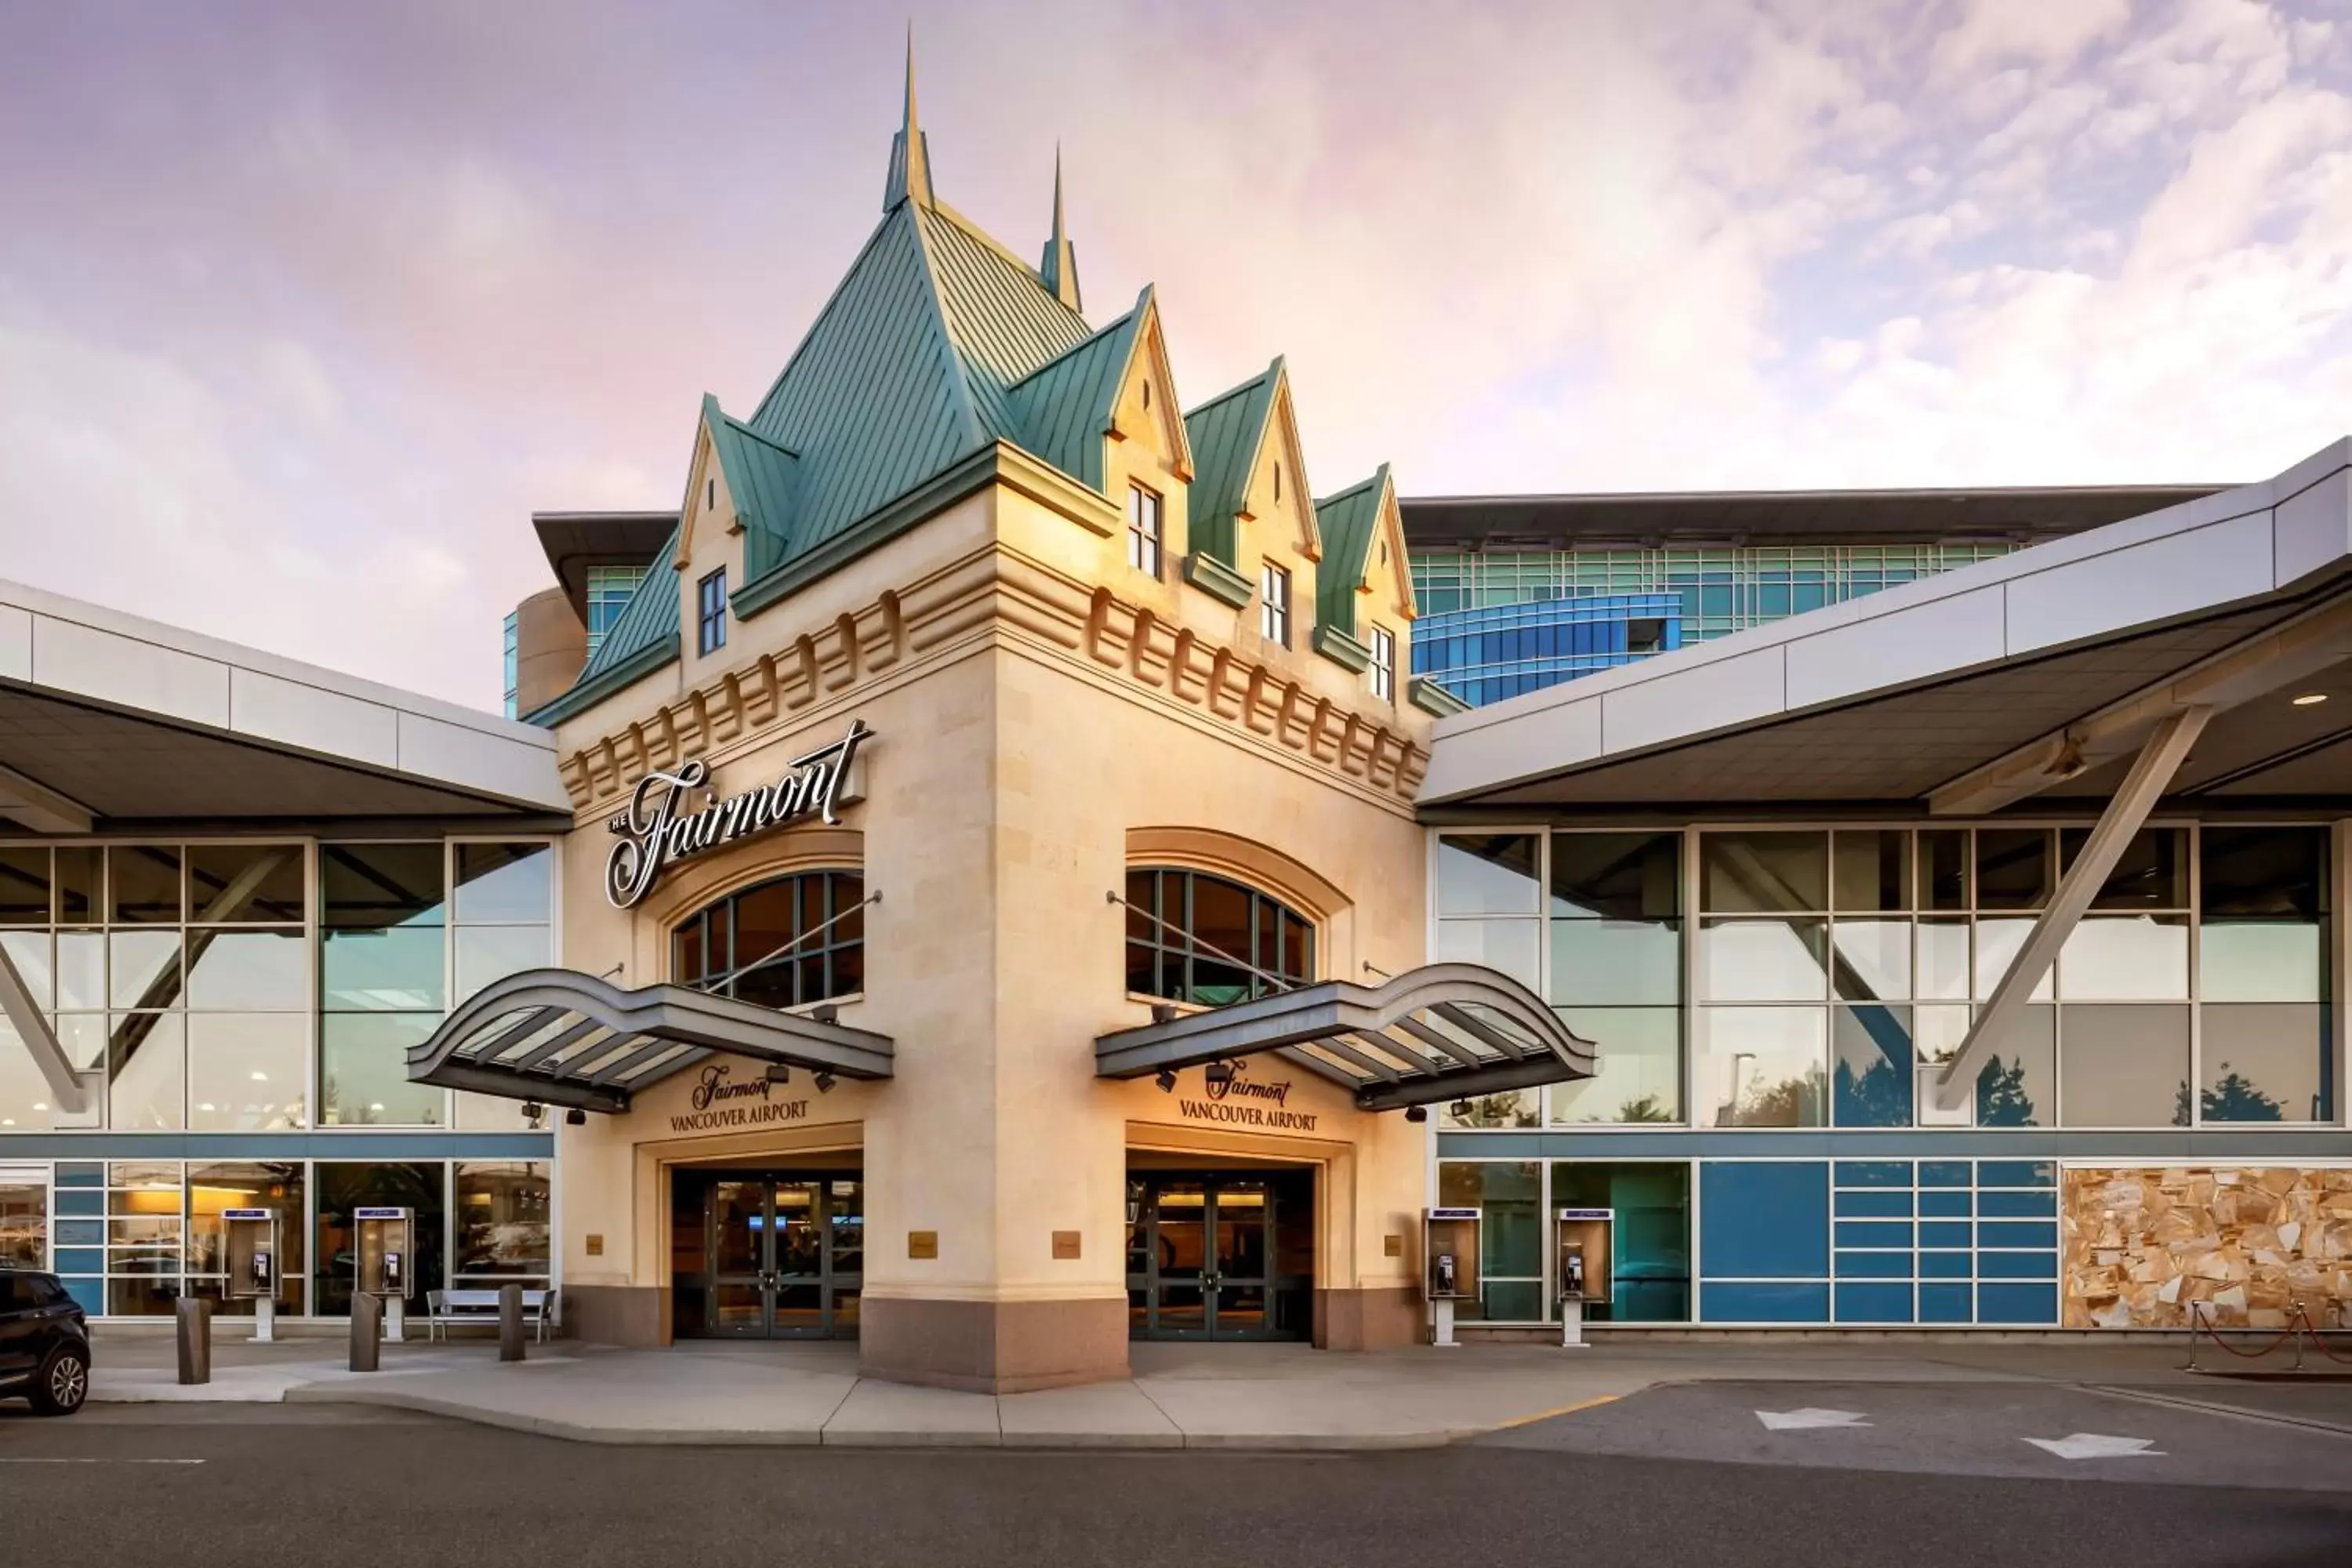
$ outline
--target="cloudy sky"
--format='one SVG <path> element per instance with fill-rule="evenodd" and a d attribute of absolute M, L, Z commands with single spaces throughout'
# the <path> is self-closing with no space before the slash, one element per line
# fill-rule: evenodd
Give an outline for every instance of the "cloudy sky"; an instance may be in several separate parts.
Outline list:
<path fill-rule="evenodd" d="M 1392 459 L 1407 492 L 2215 480 L 2263 477 L 2352 429 L 2352 18 L 2338 0 L 1557 0 L 1518 6 L 1035 0 L 914 7 L 923 108 L 940 195 L 1026 256 L 1043 240 L 1058 140 L 1090 314 L 1106 321 L 1156 281 L 1188 404 L 1289 355 L 1317 489 L 1329 491 Z M 877 220 L 900 73 L 901 15 L 877 6 L 740 0 L 0 4 L 0 574 L 488 708 L 499 701 L 500 616 L 549 579 L 527 521 L 533 509 L 675 506 L 700 394 L 749 411 Z"/>

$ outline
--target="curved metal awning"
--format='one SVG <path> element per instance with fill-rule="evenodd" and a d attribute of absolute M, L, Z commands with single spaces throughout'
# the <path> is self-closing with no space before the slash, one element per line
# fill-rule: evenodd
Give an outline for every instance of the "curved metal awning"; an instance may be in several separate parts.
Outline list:
<path fill-rule="evenodd" d="M 626 1111 L 635 1092 L 719 1054 L 862 1080 L 886 1079 L 894 1072 L 891 1037 L 678 985 L 660 984 L 625 991 L 585 973 L 562 969 L 539 969 L 510 975 L 479 991 L 407 1055 L 410 1080 L 608 1113 Z"/>
<path fill-rule="evenodd" d="M 1436 963 L 1371 986 L 1331 981 L 1107 1034 L 1096 1041 L 1097 1075 L 1126 1079 L 1252 1055 L 1272 1054 L 1351 1090 L 1362 1110 L 1387 1110 L 1591 1077 L 1595 1070 L 1594 1044 L 1577 1036 L 1530 990 L 1497 972 L 1474 963 Z"/>

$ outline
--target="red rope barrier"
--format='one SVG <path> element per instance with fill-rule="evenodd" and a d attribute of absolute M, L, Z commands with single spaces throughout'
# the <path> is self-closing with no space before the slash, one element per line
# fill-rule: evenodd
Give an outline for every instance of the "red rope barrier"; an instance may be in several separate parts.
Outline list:
<path fill-rule="evenodd" d="M 2221 1338 L 2209 1314 L 2198 1310 L 2202 1302 L 2191 1303 L 2189 1309 L 2192 1334 L 2191 1361 L 2193 1364 L 2196 1332 L 2200 1329 L 2214 1344 L 2226 1352 L 2241 1359 L 2260 1359 L 2285 1343 L 2296 1331 L 2294 1320 L 2267 1345 L 2259 1350 L 2250 1352 L 2238 1350 Z"/>
<path fill-rule="evenodd" d="M 2311 1322 L 2307 1310 L 2299 1302 L 2293 1304 L 2292 1323 L 2300 1326 L 2301 1331 L 2308 1334 L 2312 1342 L 2326 1359 L 2352 1365 L 2352 1355 L 2340 1355 L 2328 1348 L 2326 1335 Z"/>

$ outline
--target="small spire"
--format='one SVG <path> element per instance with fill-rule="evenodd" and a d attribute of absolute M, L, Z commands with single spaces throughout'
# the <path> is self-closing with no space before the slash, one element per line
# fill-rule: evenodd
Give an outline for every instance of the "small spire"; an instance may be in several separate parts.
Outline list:
<path fill-rule="evenodd" d="M 1074 313 L 1082 310 L 1074 247 L 1067 237 L 1064 219 L 1061 155 L 1058 141 L 1055 153 L 1052 229 L 1039 268 L 1043 285 Z"/>
<path fill-rule="evenodd" d="M 911 24 L 908 27 L 902 129 L 893 140 L 884 208 L 886 214 L 911 197 L 924 207 L 935 205 L 928 153 L 927 138 L 919 127 Z"/>

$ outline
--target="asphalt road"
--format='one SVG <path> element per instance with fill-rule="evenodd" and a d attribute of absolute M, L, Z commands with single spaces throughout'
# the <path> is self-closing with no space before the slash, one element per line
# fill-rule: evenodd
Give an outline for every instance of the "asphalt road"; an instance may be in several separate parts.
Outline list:
<path fill-rule="evenodd" d="M 1539 1440 L 1583 1417 L 1524 1429 L 1517 1441 L 1428 1452 L 1332 1456 L 622 1448 L 577 1445 L 388 1412 L 327 1406 L 94 1407 L 73 1420 L 39 1422 L 0 1409 L 0 1559 L 13 1567 L 189 1563 L 245 1568 L 667 1563 L 967 1564 L 1413 1568 L 1554 1564 L 1675 1568 L 1701 1563 L 1814 1568 L 2052 1563 L 2342 1568 L 2352 1552 L 2352 1464 L 2343 1493 L 2114 1485 L 2079 1479 L 1864 1471 L 1832 1463 L 1749 1463 L 1585 1453 Z M 1814 1405 L 1816 1391 L 1781 1385 L 1775 1396 Z"/>

